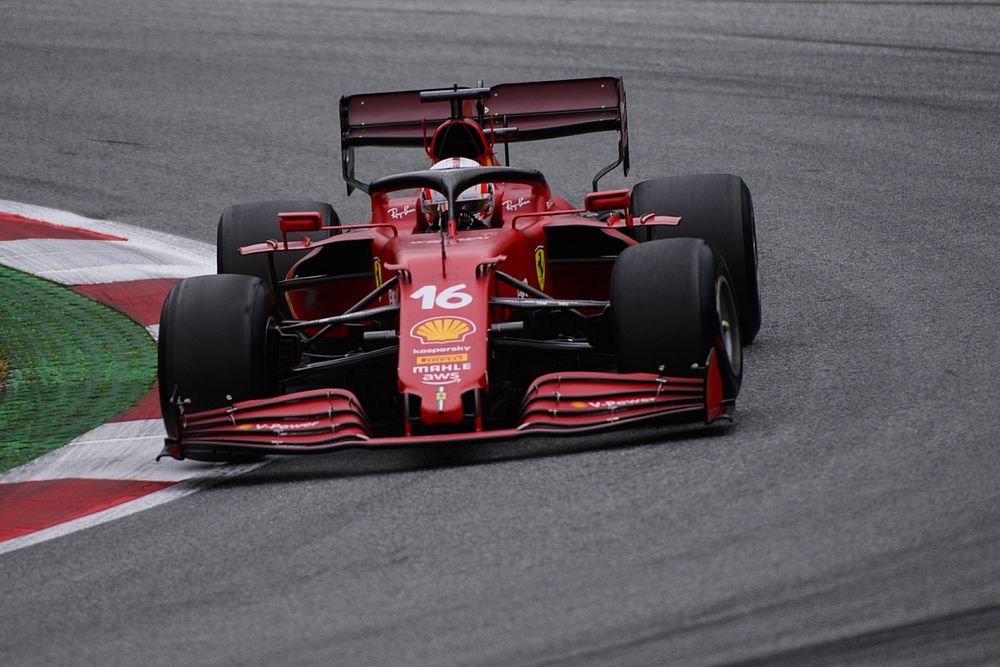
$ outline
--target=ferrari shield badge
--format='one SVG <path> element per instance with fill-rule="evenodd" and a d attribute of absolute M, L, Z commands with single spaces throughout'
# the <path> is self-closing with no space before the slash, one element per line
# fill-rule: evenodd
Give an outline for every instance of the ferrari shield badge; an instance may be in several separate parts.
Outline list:
<path fill-rule="evenodd" d="M 545 286 L 546 269 L 545 254 L 544 246 L 539 245 L 535 250 L 534 253 L 536 273 L 538 279 L 539 289 L 544 290 Z"/>

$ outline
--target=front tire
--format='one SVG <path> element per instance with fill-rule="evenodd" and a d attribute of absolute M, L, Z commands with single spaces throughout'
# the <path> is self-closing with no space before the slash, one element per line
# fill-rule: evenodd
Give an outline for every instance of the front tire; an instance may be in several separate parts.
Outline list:
<path fill-rule="evenodd" d="M 742 343 L 747 346 L 755 339 L 761 324 L 761 308 L 758 281 L 758 268 L 755 224 L 752 200 L 746 184 L 738 176 L 723 174 L 692 174 L 644 181 L 632 188 L 630 209 L 635 217 L 650 213 L 682 217 L 679 226 L 636 226 L 636 238 L 640 241 L 684 237 L 703 238 L 721 254 L 730 272 L 740 316 Z"/>
<path fill-rule="evenodd" d="M 272 300 L 269 287 L 257 277 L 228 274 L 196 277 L 183 280 L 173 287 L 166 297 L 161 311 L 158 350 L 158 367 L 160 404 L 168 438 L 176 438 L 178 434 L 178 411 L 171 398 L 190 400 L 185 406 L 186 412 L 201 411 L 225 406 L 237 401 L 266 397 L 276 390 L 271 378 L 273 356 L 269 348 L 268 329 L 272 311 Z M 220 461 L 254 460 L 261 457 L 222 453 L 185 451 L 185 457 L 199 460 Z"/>
<path fill-rule="evenodd" d="M 703 366 L 713 348 L 716 352 L 725 399 L 735 399 L 739 391 L 743 370 L 739 315 L 730 274 L 720 254 L 702 239 L 679 238 L 653 241 L 629 247 L 620 254 L 613 269 L 611 288 L 611 327 L 620 373 L 639 372 L 689 376 L 693 366 Z"/>
<path fill-rule="evenodd" d="M 255 276 L 266 282 L 270 280 L 266 254 L 240 255 L 239 247 L 261 243 L 271 239 L 278 240 L 282 238 L 278 218 L 279 212 L 318 211 L 323 215 L 323 226 L 340 226 L 339 218 L 329 203 L 307 200 L 276 200 L 239 204 L 226 208 L 220 217 L 217 230 L 217 272 Z M 304 256 L 308 251 L 283 251 L 274 253 L 276 278 L 284 280 L 293 264 Z M 330 237 L 331 231 L 305 233 L 311 240 L 317 241 Z M 303 234 L 297 232 L 291 240 L 299 240 Z"/>

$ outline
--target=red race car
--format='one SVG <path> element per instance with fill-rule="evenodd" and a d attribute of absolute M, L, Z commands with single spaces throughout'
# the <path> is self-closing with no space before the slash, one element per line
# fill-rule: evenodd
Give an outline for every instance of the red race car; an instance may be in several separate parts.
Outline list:
<path fill-rule="evenodd" d="M 361 224 L 342 224 L 330 204 L 311 201 L 265 201 L 225 209 L 218 225 L 218 274 L 182 280 L 166 297 L 160 322 L 158 387 L 167 435 L 163 457 L 237 461 L 270 453 L 317 453 L 346 448 L 473 442 L 532 434 L 571 435 L 661 419 L 713 421 L 731 416 L 743 374 L 742 346 L 752 341 L 760 325 L 754 221 L 750 193 L 740 177 L 717 174 L 668 177 L 641 182 L 629 190 L 597 191 L 597 180 L 619 165 L 629 166 L 625 96 L 621 78 L 607 77 L 347 96 L 340 101 L 343 170 L 348 192 L 359 188 L 371 197 L 371 219 Z M 509 166 L 509 144 L 600 131 L 619 133 L 617 160 L 594 176 L 593 189 L 578 208 L 553 193 L 541 172 Z M 355 174 L 355 150 L 367 146 L 422 146 L 431 168 L 362 182 Z M 506 158 L 501 166 L 496 153 L 501 145 Z"/>

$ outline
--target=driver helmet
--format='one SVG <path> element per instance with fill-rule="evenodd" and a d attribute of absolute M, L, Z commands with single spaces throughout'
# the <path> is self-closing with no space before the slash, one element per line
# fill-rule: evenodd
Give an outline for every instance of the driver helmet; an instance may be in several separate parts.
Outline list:
<path fill-rule="evenodd" d="M 492 183 L 483 183 L 466 189 L 456 197 L 457 213 L 456 217 L 458 229 L 462 231 L 466 230 L 488 228 L 493 214 L 494 206 L 494 191 Z M 447 220 L 447 201 L 443 193 L 425 187 L 421 192 L 421 201 L 428 224 L 428 231 L 438 231 Z M 439 161 L 432 166 L 431 170 L 481 167 L 479 163 L 472 159 L 461 157 L 453 157 Z"/>

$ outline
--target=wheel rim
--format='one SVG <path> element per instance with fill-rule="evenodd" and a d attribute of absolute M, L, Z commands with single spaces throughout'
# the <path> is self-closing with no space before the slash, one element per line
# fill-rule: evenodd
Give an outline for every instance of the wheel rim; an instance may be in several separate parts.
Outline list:
<path fill-rule="evenodd" d="M 715 290 L 716 296 L 716 310 L 718 315 L 721 339 L 731 371 L 734 376 L 739 376 L 742 366 L 742 349 L 740 335 L 738 314 L 731 287 L 725 276 L 719 276 L 716 282 Z"/>

